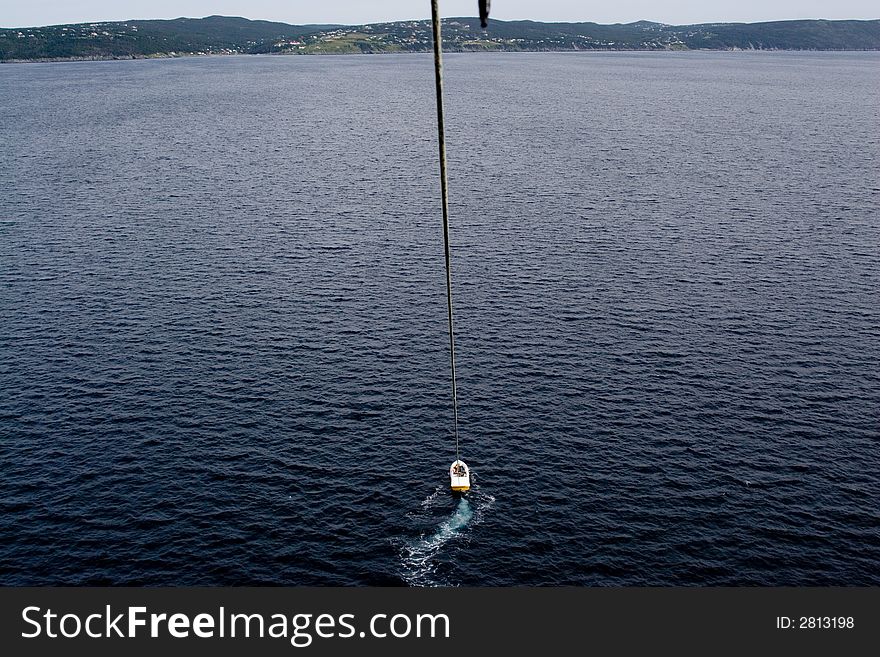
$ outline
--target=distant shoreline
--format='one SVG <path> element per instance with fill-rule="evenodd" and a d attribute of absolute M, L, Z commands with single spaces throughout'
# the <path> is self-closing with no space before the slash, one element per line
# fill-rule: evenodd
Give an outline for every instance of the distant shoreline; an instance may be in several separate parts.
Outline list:
<path fill-rule="evenodd" d="M 384 52 L 362 53 L 341 52 L 337 53 L 322 52 L 316 53 L 189 53 L 118 56 L 102 56 L 54 58 L 10 59 L 0 60 L 0 65 L 17 64 L 92 62 L 184 59 L 195 58 L 260 57 L 318 57 L 430 55 L 428 51 L 422 52 Z M 452 49 L 443 51 L 447 54 L 552 54 L 567 54 L 578 55 L 620 53 L 647 53 L 660 55 L 698 53 L 859 53 L 880 52 L 880 49 L 742 49 L 738 48 L 724 49 L 707 48 L 703 49 L 668 49 L 664 50 L 650 49 L 596 49 L 586 50 L 520 50 L 516 51 L 494 50 L 477 51 Z"/>
<path fill-rule="evenodd" d="M 0 63 L 118 60 L 240 54 L 386 54 L 431 52 L 434 39 L 429 21 L 417 20 L 361 25 L 295 25 L 234 17 L 214 16 L 199 19 L 143 20 L 86 23 L 25 28 L 0 28 Z M 446 52 L 655 52 L 678 51 L 805 51 L 855 52 L 880 51 L 880 20 L 798 20 L 757 23 L 711 23 L 680 26 L 644 21 L 625 24 L 569 23 L 546 23 L 534 21 L 490 21 L 488 30 L 483 30 L 475 17 L 458 17 L 443 20 L 443 45 Z"/>

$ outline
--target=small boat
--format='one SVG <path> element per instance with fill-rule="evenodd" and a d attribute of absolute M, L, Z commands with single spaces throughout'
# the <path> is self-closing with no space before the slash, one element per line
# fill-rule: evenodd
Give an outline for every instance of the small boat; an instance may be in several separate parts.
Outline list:
<path fill-rule="evenodd" d="M 462 460 L 455 460 L 450 467 L 450 473 L 451 487 L 452 491 L 462 493 L 467 492 L 470 488 L 470 474 L 468 466 Z"/>

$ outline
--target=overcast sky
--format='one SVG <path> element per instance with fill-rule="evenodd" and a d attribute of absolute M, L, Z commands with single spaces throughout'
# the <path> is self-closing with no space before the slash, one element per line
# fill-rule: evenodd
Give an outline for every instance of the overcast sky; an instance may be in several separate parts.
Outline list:
<path fill-rule="evenodd" d="M 430 0 L 0 0 L 0 27 L 19 27 L 81 22 L 155 18 L 198 17 L 215 14 L 296 23 L 332 23 L 355 24 L 429 17 Z M 501 20 L 526 19 L 545 21 L 590 21 L 602 23 L 629 22 L 642 19 L 674 24 L 709 22 L 746 22 L 808 18 L 845 19 L 880 19 L 880 3 L 874 0 L 604 0 L 493 0 L 492 16 Z M 445 16 L 477 15 L 477 0 L 440 0 L 441 13 Z"/>

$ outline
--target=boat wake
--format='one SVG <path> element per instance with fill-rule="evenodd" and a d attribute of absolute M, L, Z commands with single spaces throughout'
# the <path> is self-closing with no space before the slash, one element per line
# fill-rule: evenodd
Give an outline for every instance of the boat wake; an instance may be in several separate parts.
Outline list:
<path fill-rule="evenodd" d="M 442 519 L 433 532 L 424 534 L 417 540 L 404 544 L 400 550 L 403 579 L 411 586 L 424 587 L 449 586 L 448 575 L 444 576 L 440 570 L 451 570 L 447 553 L 449 545 L 468 539 L 468 528 L 477 525 L 494 502 L 494 497 L 480 493 L 477 487 L 473 487 L 467 497 L 460 497 L 451 514 Z M 418 512 L 407 514 L 414 521 L 423 521 L 430 517 L 435 517 L 437 508 L 449 500 L 448 490 L 441 486 L 423 501 Z"/>

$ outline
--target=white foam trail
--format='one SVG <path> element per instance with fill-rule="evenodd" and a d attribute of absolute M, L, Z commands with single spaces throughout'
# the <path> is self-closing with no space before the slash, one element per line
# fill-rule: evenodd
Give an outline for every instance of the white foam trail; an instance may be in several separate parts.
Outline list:
<path fill-rule="evenodd" d="M 401 554 L 403 568 L 402 577 L 412 586 L 438 586 L 446 583 L 436 581 L 437 557 L 448 543 L 464 536 L 467 528 L 480 522 L 484 514 L 494 503 L 494 497 L 487 495 L 481 495 L 472 488 L 468 498 L 462 497 L 451 515 L 441 522 L 434 533 L 402 547 Z M 421 505 L 424 512 L 435 505 L 446 488 L 441 487 L 427 498 Z"/>
<path fill-rule="evenodd" d="M 418 541 L 411 545 L 403 547 L 403 555 L 404 577 L 411 586 L 432 586 L 437 584 L 431 579 L 436 567 L 434 559 L 441 549 L 451 540 L 457 536 L 473 517 L 473 512 L 467 498 L 461 498 L 453 514 L 442 522 L 435 533 Z"/>

